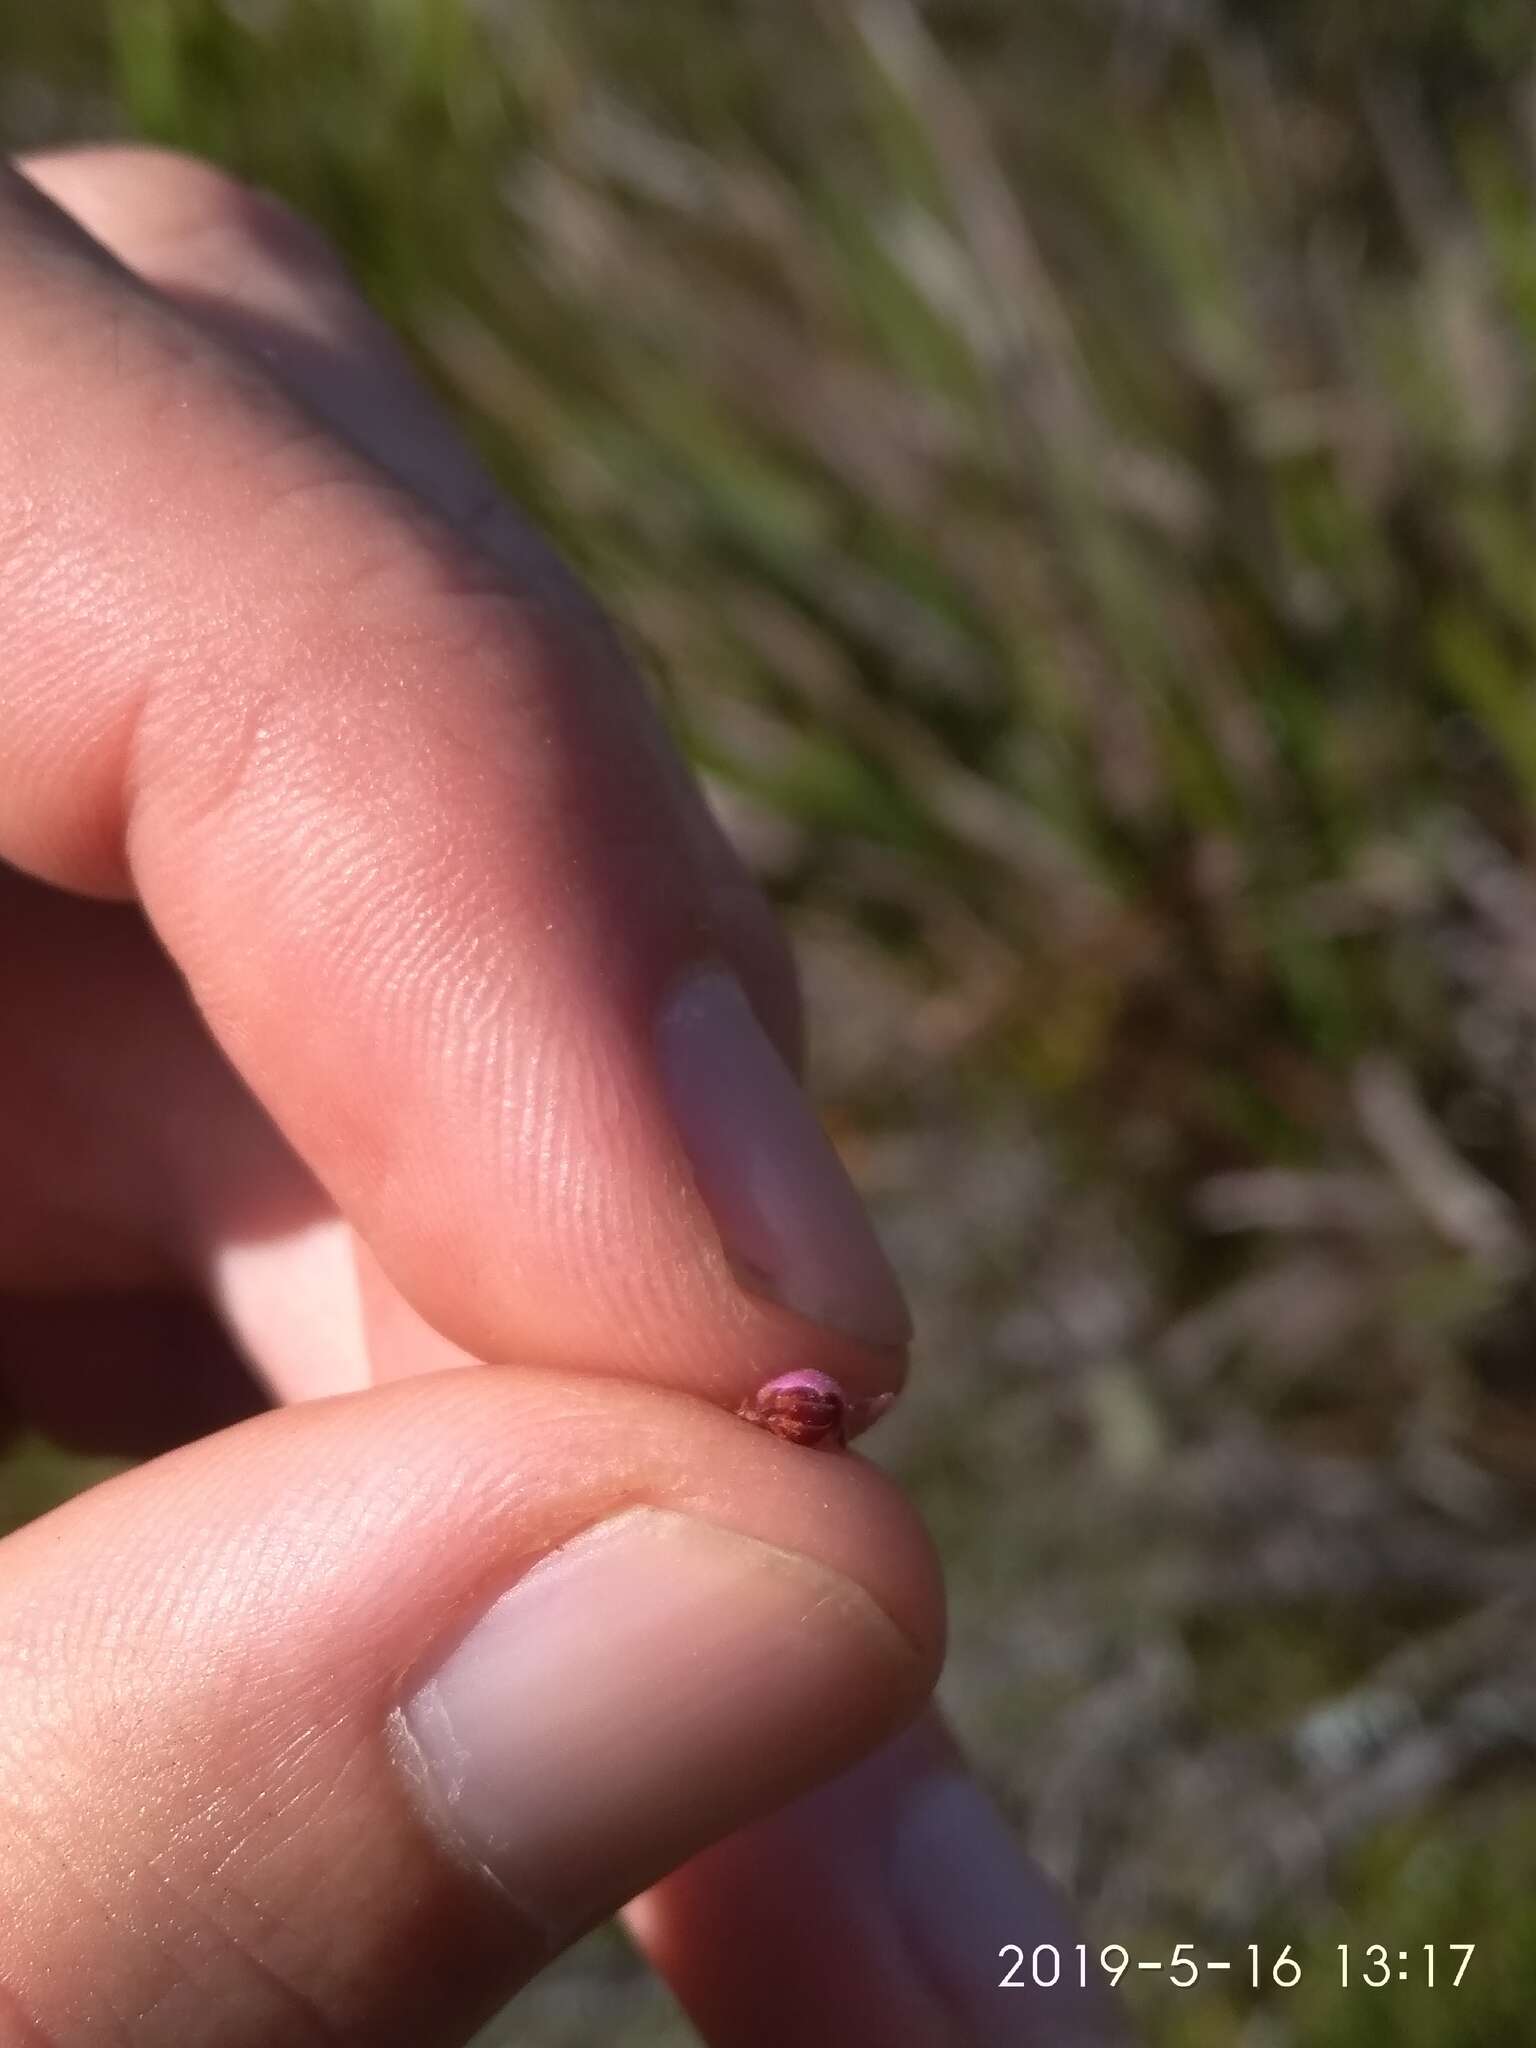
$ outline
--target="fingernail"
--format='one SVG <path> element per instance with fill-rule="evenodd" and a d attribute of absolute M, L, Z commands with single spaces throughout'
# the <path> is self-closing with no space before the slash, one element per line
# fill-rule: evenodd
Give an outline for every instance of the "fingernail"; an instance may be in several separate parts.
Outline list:
<path fill-rule="evenodd" d="M 660 1068 L 671 1110 L 703 1201 L 710 1212 L 730 1264 L 742 1286 L 822 1325 L 877 1347 L 903 1346 L 912 1333 L 905 1302 L 860 1199 L 804 1094 L 763 1030 L 738 982 L 724 970 L 709 968 L 690 973 L 665 1004 L 657 1027 Z"/>
<path fill-rule="evenodd" d="M 431 1820 L 452 1848 L 487 1871 L 529 1919 L 555 1939 L 570 1936 L 714 1839 L 851 1759 L 921 1679 L 916 1651 L 861 1588 L 813 1560 L 673 1511 L 636 1507 L 575 1538 L 536 1565 L 493 1605 L 400 1710 L 398 1751 Z"/>

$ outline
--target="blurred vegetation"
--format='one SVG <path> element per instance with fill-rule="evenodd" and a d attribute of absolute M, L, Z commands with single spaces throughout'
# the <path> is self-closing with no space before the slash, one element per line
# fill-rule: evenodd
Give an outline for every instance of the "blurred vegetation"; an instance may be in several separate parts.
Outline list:
<path fill-rule="evenodd" d="M 1536 445 L 1536 25 L 1522 0 L 1297 0 L 664 0 L 386 0 L 321 7 L 292 0 L 59 0 L 0 14 L 0 136 L 13 146 L 127 130 L 204 152 L 291 199 L 328 228 L 505 479 L 601 591 L 651 672 L 722 810 L 797 931 L 819 1033 L 819 1082 L 919 1302 L 928 1370 L 883 1438 L 940 1532 L 957 1588 L 952 1708 L 1030 1842 L 1072 1888 L 1099 1940 L 1298 1945 L 1305 1984 L 1265 2000 L 1134 1986 L 1161 2047 L 1501 2043 L 1527 2034 L 1536 1997 L 1531 1783 L 1536 1159 L 1536 579 L 1530 568 Z M 595 1949 L 529 2002 L 522 2039 L 679 2039 L 616 1949 Z M 1335 1942 L 1479 1942 L 1460 1992 L 1329 1990 Z M 30 1512 L 41 1483 L 23 1462 L 0 1482 Z"/>

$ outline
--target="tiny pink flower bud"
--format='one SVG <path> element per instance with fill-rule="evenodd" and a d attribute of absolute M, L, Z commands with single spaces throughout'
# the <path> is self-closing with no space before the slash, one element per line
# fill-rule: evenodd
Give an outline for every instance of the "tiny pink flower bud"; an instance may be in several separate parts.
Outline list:
<path fill-rule="evenodd" d="M 783 1374 L 765 1383 L 738 1411 L 744 1418 L 792 1443 L 808 1447 L 842 1448 L 847 1442 L 850 1402 L 838 1382 L 829 1375 L 811 1368 Z"/>

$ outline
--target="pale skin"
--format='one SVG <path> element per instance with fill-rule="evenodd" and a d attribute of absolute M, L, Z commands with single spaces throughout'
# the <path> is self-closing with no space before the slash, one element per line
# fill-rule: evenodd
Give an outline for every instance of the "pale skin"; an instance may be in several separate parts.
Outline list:
<path fill-rule="evenodd" d="M 925 1703 L 942 1657 L 942 1596 L 925 1534 L 892 1488 L 858 1455 L 805 1450 L 739 1418 L 757 1388 L 789 1371 L 833 1374 L 858 1414 L 898 1388 L 904 1356 L 873 1250 L 841 1261 L 807 1315 L 740 1283 L 773 1231 L 732 1262 L 657 1102 L 653 1019 L 680 975 L 728 969 L 789 1067 L 800 1053 L 795 976 L 769 913 L 688 783 L 596 609 L 492 488 L 316 234 L 210 167 L 154 151 L 78 149 L 0 169 L 0 712 L 0 1383 L 10 1415 L 158 1457 L 0 1544 L 1 2043 L 453 2045 L 604 1911 L 619 1910 L 714 2046 L 1111 2040 L 1093 2000 L 995 1998 L 997 1943 L 1075 1939 L 973 1794 Z M 785 1641 L 822 1631 L 795 1690 L 757 1671 L 729 1570 L 700 1565 L 697 1598 L 719 1669 L 691 1721 L 687 1770 L 643 1716 L 585 1754 L 524 1744 L 517 1781 L 566 1774 L 591 1794 L 583 1822 L 484 1849 L 420 1793 L 396 1711 L 509 1586 L 594 1527 L 628 1541 L 638 1506 L 667 1540 L 698 1521 L 817 1590 Z M 886 1839 L 922 1796 L 936 1902 L 881 1903 Z M 687 1683 L 687 1643 L 628 1644 L 614 1699 Z M 274 1405 L 235 1416 L 238 1357 Z M 948 1929 L 941 1896 L 969 1885 L 981 1904 Z M 570 1653 L 601 1659 L 602 1614 Z"/>

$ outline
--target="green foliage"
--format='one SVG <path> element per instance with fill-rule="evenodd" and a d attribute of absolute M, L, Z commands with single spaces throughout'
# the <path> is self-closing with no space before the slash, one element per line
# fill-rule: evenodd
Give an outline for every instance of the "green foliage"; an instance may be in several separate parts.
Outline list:
<path fill-rule="evenodd" d="M 1530 1386 L 1496 1362 L 1532 1349 L 1524 1269 L 1458 1221 L 1463 1172 L 1528 1236 L 1532 1197 L 1528 869 L 1536 764 L 1533 349 L 1536 334 L 1528 98 L 1536 40 L 1523 0 L 1177 6 L 725 0 L 335 0 L 57 0 L 0 26 L 15 140 L 46 141 L 107 124 L 209 155 L 292 200 L 331 234 L 498 471 L 607 597 L 698 761 L 761 840 L 770 881 L 791 914 L 881 978 L 855 1035 L 899 1052 L 858 1051 L 833 1078 L 869 1127 L 959 1121 L 975 1154 L 1017 1117 L 1048 1158 L 1063 1229 L 1006 1219 L 984 1251 L 963 1219 L 935 1288 L 992 1330 L 1100 1234 L 1135 1270 L 1125 1347 L 1042 1372 L 947 1359 L 970 1405 L 933 1419 L 909 1466 L 951 1550 L 972 1636 L 1011 1642 L 1031 1579 L 1071 1575 L 1121 1648 L 1148 1613 L 1194 1676 L 1157 1759 L 1241 1732 L 1268 1736 L 1453 1616 L 1458 1602 L 1358 1592 L 1359 1612 L 1260 1587 L 1239 1619 L 1139 1580 L 1153 1513 L 1125 1482 L 1220 1434 L 1350 1458 L 1395 1484 L 1401 1449 L 1502 1466 L 1526 1425 Z M 1152 1999 L 1160 2043 L 1477 2044 L 1523 2036 L 1536 1995 L 1528 1813 L 1490 1850 L 1436 1811 L 1346 1845 L 1336 1911 L 1290 1929 L 1314 1961 L 1337 1940 L 1481 1940 L 1498 1966 L 1432 2001 L 1329 1992 L 1323 1964 L 1249 2036 L 1238 2005 Z M 1009 1682 L 997 1725 L 1033 1746 L 1049 1716 L 1024 1684 Z M 1329 1286 L 1349 1296 L 1333 1340 L 1285 1346 Z M 1386 1051 L 1418 1111 L 1376 1107 L 1363 1078 Z M 63 1483 L 35 1457 L 9 1472 L 19 1516 Z M 945 1228 L 949 1186 L 920 1190 L 913 1261 Z M 1274 1172 L 1302 1217 L 1249 1227 Z M 1203 1315 L 1238 1333 L 1186 1363 Z M 1283 1310 L 1244 1310 L 1244 1287 L 1285 1284 Z M 1345 1541 L 1321 1509 L 1308 1539 Z M 1122 1284 L 1107 1252 L 1095 1300 Z"/>
<path fill-rule="evenodd" d="M 43 1439 L 29 1436 L 8 1444 L 0 1461 L 0 1534 L 4 1534 L 53 1509 L 78 1492 L 122 1469 L 122 1461 L 103 1457 L 87 1457 L 71 1453 Z"/>

